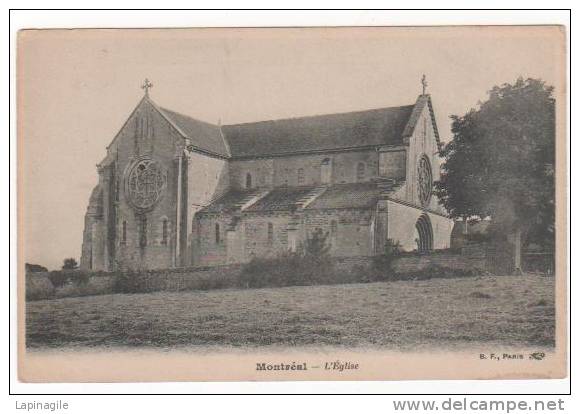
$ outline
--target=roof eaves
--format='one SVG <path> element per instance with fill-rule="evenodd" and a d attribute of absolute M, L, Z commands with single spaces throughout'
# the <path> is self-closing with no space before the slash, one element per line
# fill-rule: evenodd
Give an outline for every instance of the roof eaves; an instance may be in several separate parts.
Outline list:
<path fill-rule="evenodd" d="M 371 149 L 379 148 L 383 146 L 383 144 L 373 144 L 364 146 L 348 147 L 325 149 L 302 150 L 298 150 L 290 152 L 271 153 L 257 154 L 235 155 L 234 156 L 230 155 L 231 159 L 239 160 L 261 158 L 265 158 L 282 157 L 299 155 L 329 153 L 349 151 L 365 151 Z"/>
<path fill-rule="evenodd" d="M 408 138 L 410 138 L 414 131 L 418 121 L 420 115 L 426 104 L 427 105 L 430 115 L 437 144 L 440 149 L 441 143 L 438 129 L 434 112 L 432 101 L 430 95 L 426 94 L 427 95 L 419 95 L 408 122 L 404 129 L 402 137 L 404 142 L 408 142 Z"/>
<path fill-rule="evenodd" d="M 224 142 L 226 150 L 226 154 L 223 154 L 205 149 L 192 144 L 191 143 L 192 138 L 183 131 L 171 118 L 168 114 L 166 114 L 164 109 L 158 106 L 151 101 L 150 101 L 155 108 L 163 117 L 186 141 L 186 145 L 188 150 L 198 152 L 207 155 L 214 156 L 219 158 L 226 159 L 230 158 L 230 153 L 229 146 L 226 141 L 221 131 L 221 127 L 218 127 L 222 138 Z"/>
<path fill-rule="evenodd" d="M 438 149 L 441 149 L 442 143 L 441 143 L 437 125 L 433 107 L 431 98 L 429 95 L 428 103 L 428 107 L 429 109 L 433 127 L 436 140 L 437 141 Z"/>
<path fill-rule="evenodd" d="M 125 127 L 133 115 L 142 104 L 145 100 L 152 102 L 146 97 L 148 96 L 144 96 L 135 107 L 131 112 L 129 116 L 127 117 L 125 121 L 112 140 L 109 145 L 105 146 L 107 150 L 112 146 L 121 132 Z"/>
<path fill-rule="evenodd" d="M 417 100 L 413 108 L 412 112 L 406 125 L 403 131 L 402 137 L 405 143 L 408 143 L 408 139 L 412 136 L 414 131 L 420 115 L 426 103 L 426 98 L 430 99 L 428 95 L 420 95 Z"/>

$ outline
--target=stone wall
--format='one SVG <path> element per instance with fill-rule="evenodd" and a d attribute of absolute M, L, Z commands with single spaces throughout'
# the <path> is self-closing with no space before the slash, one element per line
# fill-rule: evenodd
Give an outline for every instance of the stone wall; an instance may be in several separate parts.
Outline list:
<path fill-rule="evenodd" d="M 420 255 L 413 254 L 398 256 L 393 262 L 393 270 L 397 273 L 411 273 L 417 271 L 423 270 L 430 267 L 440 267 L 457 270 L 465 270 L 476 269 L 484 271 L 486 267 L 486 262 L 485 257 L 470 257 L 464 256 L 459 253 L 444 252 L 434 252 L 430 254 Z"/>
<path fill-rule="evenodd" d="M 251 175 L 252 187 L 268 187 L 309 185 L 321 183 L 321 172 L 322 164 L 325 159 L 330 159 L 331 167 L 331 183 L 351 183 L 370 180 L 378 177 L 378 152 L 373 150 L 361 150 L 333 153 L 292 155 L 265 159 L 232 161 L 230 165 L 230 179 L 233 188 L 246 188 L 247 176 Z M 357 167 L 360 163 L 364 164 L 364 178 L 360 180 L 357 176 Z"/>
<path fill-rule="evenodd" d="M 107 155 L 99 166 L 99 194 L 102 199 L 100 216 L 95 219 L 94 208 L 89 208 L 85 225 L 83 254 L 81 260 L 82 268 L 86 270 L 113 270 L 117 268 L 163 268 L 187 265 L 193 262 L 191 252 L 193 218 L 196 211 L 229 188 L 229 172 L 226 160 L 192 151 L 185 151 L 185 141 L 178 132 L 157 110 L 146 98 L 140 103 L 107 149 Z M 163 196 L 153 208 L 145 212 L 138 212 L 130 205 L 126 191 L 126 176 L 133 163 L 142 157 L 150 157 L 160 163 L 166 171 L 167 183 Z M 141 246 L 141 227 L 146 230 L 146 246 Z M 167 238 L 162 238 L 164 222 L 166 220 Z M 178 192 L 181 196 L 178 207 Z"/>
<path fill-rule="evenodd" d="M 409 252 L 417 249 L 417 244 L 416 240 L 419 236 L 415 228 L 415 224 L 422 214 L 426 214 L 430 220 L 433 232 L 433 249 L 439 250 L 449 248 L 451 233 L 454 224 L 453 220 L 441 215 L 403 204 L 393 200 L 387 201 L 388 216 L 387 220 L 388 232 L 388 238 L 395 242 L 399 242 L 403 250 Z"/>
<path fill-rule="evenodd" d="M 307 234 L 312 234 L 316 229 L 320 229 L 329 235 L 327 241 L 330 245 L 330 255 L 334 257 L 357 256 L 369 256 L 374 254 L 374 230 L 373 211 L 369 210 L 358 210 L 344 209 L 342 210 L 318 210 L 310 211 L 304 215 L 304 239 Z"/>
<path fill-rule="evenodd" d="M 426 155 L 429 159 L 431 165 L 433 182 L 440 180 L 440 171 L 442 160 L 439 156 L 439 152 L 435 135 L 434 127 L 432 122 L 428 105 L 425 105 L 419 118 L 412 136 L 410 137 L 407 152 L 405 182 L 400 195 L 405 201 L 412 203 L 416 205 L 421 205 L 418 194 L 417 183 L 417 179 L 418 171 L 417 164 L 422 155 Z M 426 207 L 432 210 L 444 214 L 445 212 L 441 205 L 439 205 L 437 198 L 433 195 L 429 203 Z"/>
<path fill-rule="evenodd" d="M 178 133 L 159 113 L 148 101 L 144 100 L 140 103 L 107 149 L 107 155 L 99 166 L 99 184 L 102 191 L 103 205 L 102 219 L 94 232 L 107 235 L 101 239 L 102 246 L 93 246 L 93 256 L 91 270 L 114 270 L 116 266 L 137 268 L 144 267 L 168 267 L 173 265 L 176 245 L 177 213 L 178 158 L 183 152 L 185 143 Z M 151 157 L 160 163 L 166 171 L 167 182 L 163 197 L 151 210 L 138 216 L 134 208 L 130 205 L 126 192 L 126 174 L 135 161 L 144 156 Z M 146 218 L 145 230 L 147 243 L 144 249 L 140 245 L 140 230 L 143 217 Z M 162 242 L 162 223 L 164 219 L 168 220 L 170 232 L 166 243 Z M 84 256 L 81 260 L 85 269 L 87 261 Z M 182 185 L 187 184 L 187 176 L 182 181 Z M 184 207 L 187 201 L 183 200 Z"/>
<path fill-rule="evenodd" d="M 485 257 L 469 257 L 461 254 L 448 251 L 441 251 L 423 255 L 415 254 L 402 254 L 393 259 L 392 268 L 393 272 L 401 274 L 411 273 L 434 267 L 438 267 L 456 270 L 471 270 L 475 269 L 485 271 L 486 267 L 486 261 Z M 367 269 L 374 266 L 375 257 L 369 256 L 359 256 L 357 257 L 348 257 L 336 258 L 334 262 L 336 271 L 351 271 L 359 269 Z"/>
<path fill-rule="evenodd" d="M 375 253 L 373 211 L 369 210 L 342 209 L 334 210 L 307 210 L 293 214 L 284 212 L 245 213 L 235 218 L 226 214 L 206 214 L 196 219 L 195 230 L 197 240 L 192 240 L 192 250 L 194 254 L 194 263 L 198 266 L 208 266 L 247 262 L 253 257 L 272 257 L 288 251 L 291 247 L 289 240 L 289 228 L 293 227 L 297 240 L 296 247 L 300 246 L 318 229 L 328 235 L 327 241 L 330 245 L 330 255 L 334 257 L 371 255 Z M 219 225 L 220 234 L 219 243 L 216 243 L 216 224 Z"/>
<path fill-rule="evenodd" d="M 130 284 L 136 288 L 127 293 L 143 293 L 159 291 L 172 291 L 205 290 L 237 287 L 241 269 L 240 265 L 227 266 L 167 269 L 151 270 L 125 274 L 129 278 L 135 278 Z M 91 273 L 81 272 L 73 272 L 69 281 L 56 287 L 51 282 L 49 272 L 36 272 L 26 274 L 26 300 L 38 300 L 120 293 L 124 293 L 119 284 L 120 273 L 108 272 L 95 272 Z M 74 280 L 83 277 L 84 281 Z"/>
<path fill-rule="evenodd" d="M 288 227 L 292 219 L 292 215 L 288 213 L 272 213 L 254 214 L 244 215 L 238 227 L 243 234 L 242 240 L 243 248 L 243 262 L 249 261 L 252 257 L 273 257 L 289 250 L 288 237 Z"/>
<path fill-rule="evenodd" d="M 241 288 L 240 275 L 244 265 L 237 265 L 150 270 L 125 274 L 125 277 L 133 278 L 131 292 L 203 290 L 230 288 Z M 67 297 L 119 293 L 118 280 L 120 274 L 108 272 L 79 273 L 72 272 L 70 282 L 54 287 L 49 278 L 50 272 L 39 272 L 26 274 L 26 300 L 37 300 Z M 393 272 L 403 275 L 434 267 L 469 271 L 474 269 L 485 270 L 486 257 L 467 257 L 457 253 L 443 251 L 425 255 L 404 254 L 394 258 L 392 265 Z M 337 283 L 342 283 L 346 280 L 352 283 L 369 281 L 366 277 L 369 270 L 377 271 L 376 257 L 369 256 L 334 257 L 333 262 Z M 75 282 L 76 276 L 85 280 Z M 431 277 L 439 277 L 436 273 Z"/>
<path fill-rule="evenodd" d="M 228 238 L 228 230 L 234 218 L 230 215 L 226 214 L 209 214 L 202 217 L 197 217 L 194 221 L 195 228 L 191 236 L 192 238 L 191 245 L 193 262 L 197 266 L 212 266 L 228 264 L 228 248 L 227 244 Z"/>
<path fill-rule="evenodd" d="M 118 204 L 118 227 L 117 234 L 121 236 L 123 221 L 127 223 L 125 243 L 117 236 L 118 257 L 124 266 L 134 268 L 165 268 L 174 265 L 175 250 L 177 245 L 177 203 L 179 164 L 177 157 L 182 155 L 185 143 L 178 133 L 157 111 L 150 103 L 144 102 L 129 119 L 126 126 L 109 151 L 115 152 L 117 168 L 121 182 Z M 133 162 L 140 156 L 150 156 L 159 161 L 167 171 L 167 185 L 164 196 L 153 208 L 145 214 L 146 220 L 147 244 L 144 249 L 140 247 L 140 223 L 141 217 L 137 216 L 134 209 L 129 203 L 124 183 L 124 175 Z M 162 242 L 163 219 L 168 219 L 169 233 L 167 243 Z M 182 161 L 182 171 L 186 169 Z M 184 181 L 182 176 L 182 186 Z"/>

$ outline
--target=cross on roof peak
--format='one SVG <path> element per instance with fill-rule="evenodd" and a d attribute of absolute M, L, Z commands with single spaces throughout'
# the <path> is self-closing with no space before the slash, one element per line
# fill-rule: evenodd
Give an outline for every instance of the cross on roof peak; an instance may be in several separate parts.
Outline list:
<path fill-rule="evenodd" d="M 426 93 L 426 89 L 428 85 L 425 74 L 423 74 L 421 79 L 422 89 L 422 95 L 425 95 Z"/>
<path fill-rule="evenodd" d="M 149 89 L 153 87 L 153 84 L 146 78 L 143 83 L 141 87 L 143 89 L 144 89 L 146 97 L 147 96 L 149 96 Z"/>

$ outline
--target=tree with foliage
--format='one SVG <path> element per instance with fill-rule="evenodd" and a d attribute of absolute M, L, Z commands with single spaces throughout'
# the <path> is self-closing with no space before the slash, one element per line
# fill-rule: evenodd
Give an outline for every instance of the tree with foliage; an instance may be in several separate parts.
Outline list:
<path fill-rule="evenodd" d="M 45 267 L 37 264 L 25 263 L 25 269 L 26 273 L 42 272 L 46 272 L 49 270 Z"/>
<path fill-rule="evenodd" d="M 524 79 L 520 77 L 514 84 L 505 84 L 500 87 L 496 86 L 489 91 L 489 99 L 468 112 L 463 116 L 451 116 L 453 138 L 440 152 L 444 159 L 440 180 L 435 185 L 439 199 L 452 217 L 466 219 L 475 217 L 482 218 L 490 217 L 495 227 L 505 235 L 514 234 L 518 247 L 521 240 L 553 247 L 555 227 L 555 101 L 552 88 L 539 79 Z"/>
<path fill-rule="evenodd" d="M 66 258 L 63 263 L 62 270 L 74 270 L 78 268 L 78 264 L 75 258 Z"/>
<path fill-rule="evenodd" d="M 330 249 L 331 247 L 327 240 L 329 236 L 328 232 L 324 233 L 321 228 L 317 228 L 306 240 L 304 245 L 303 252 L 304 256 L 313 258 L 316 260 L 321 260 L 327 258 L 329 255 Z"/>

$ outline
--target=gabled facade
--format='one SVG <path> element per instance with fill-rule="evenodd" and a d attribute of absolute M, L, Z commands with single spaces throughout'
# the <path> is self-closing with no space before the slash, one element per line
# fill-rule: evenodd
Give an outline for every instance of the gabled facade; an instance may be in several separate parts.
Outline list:
<path fill-rule="evenodd" d="M 430 96 L 421 94 L 413 105 L 364 111 L 223 126 L 209 124 L 157 106 L 146 94 L 107 149 L 107 156 L 98 166 L 99 182 L 91 194 L 85 218 L 81 268 L 96 270 L 159 268 L 202 265 L 206 266 L 245 262 L 253 257 L 272 256 L 298 248 L 312 232 L 320 230 L 327 233 L 333 256 L 369 256 L 383 253 L 387 239 L 399 242 L 404 249 L 425 251 L 449 247 L 452 223 L 432 193 L 432 183 L 439 178 L 439 138 Z"/>

